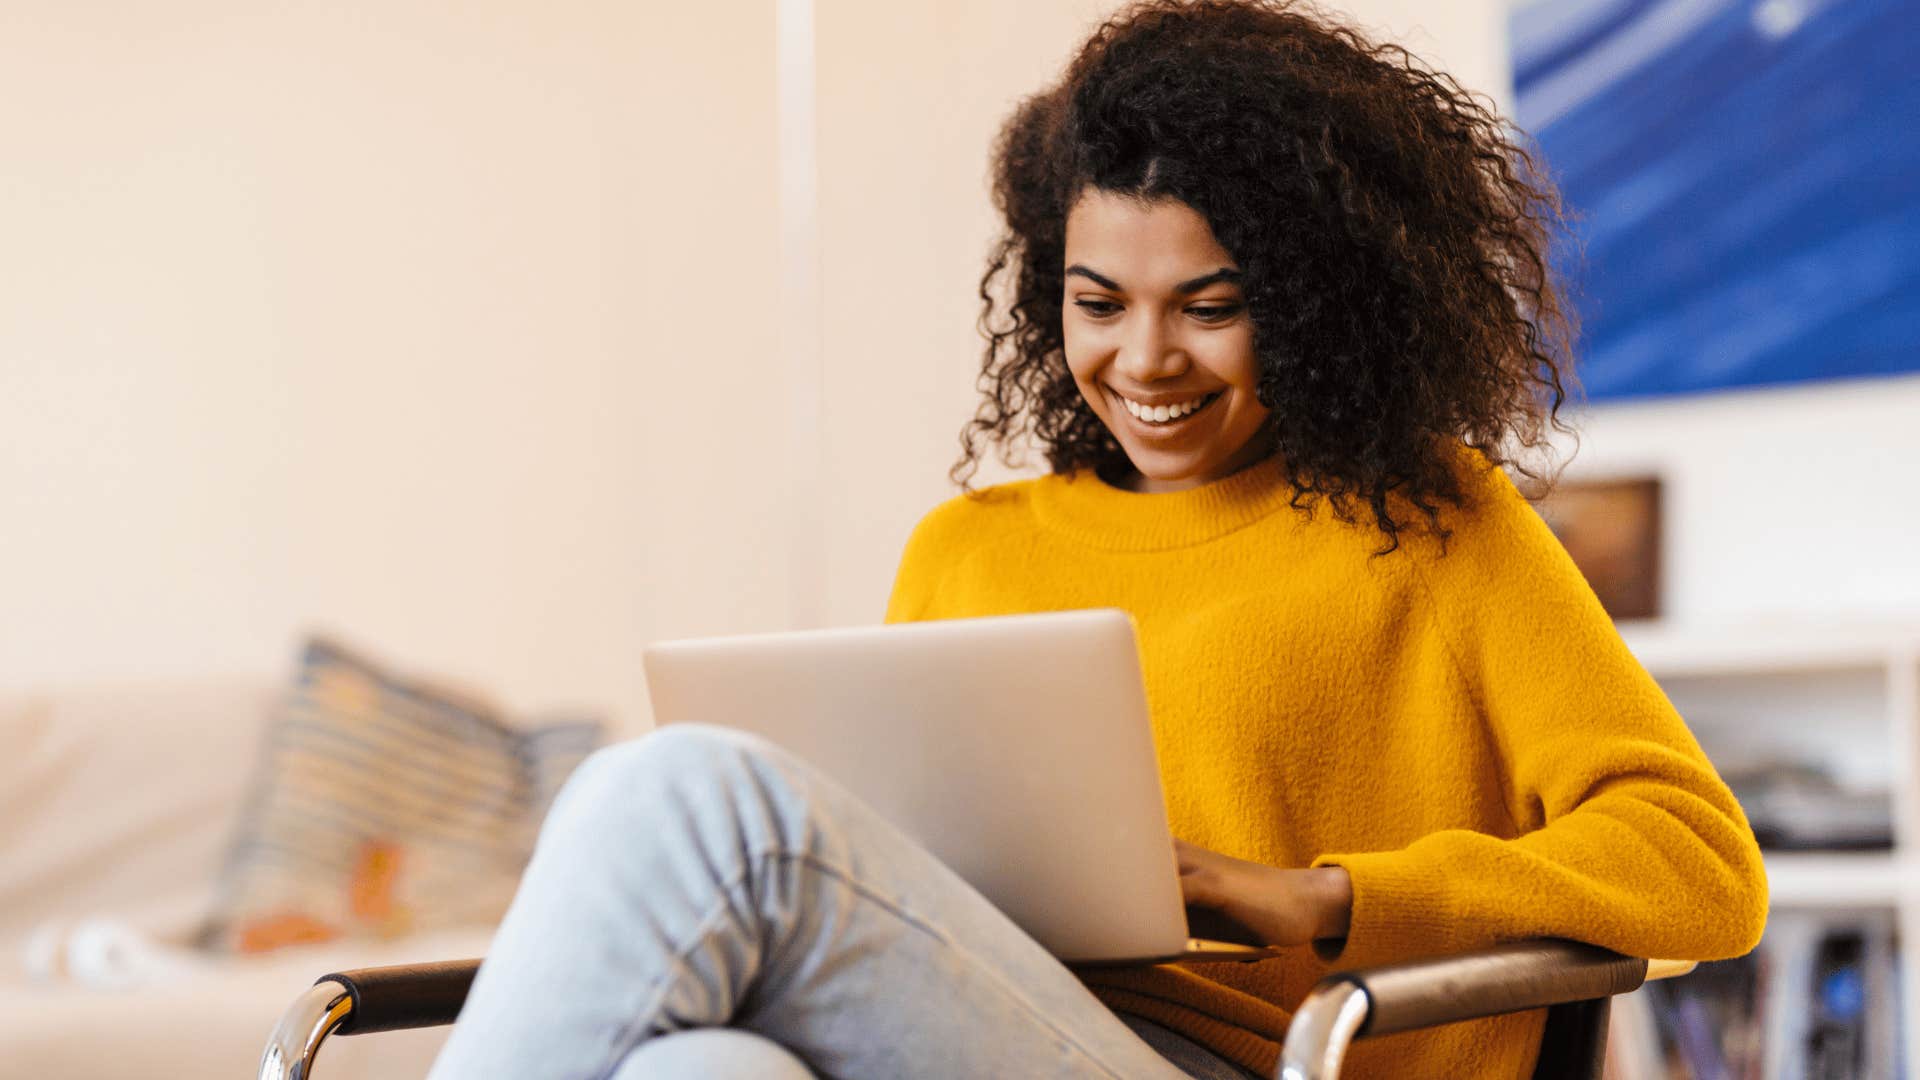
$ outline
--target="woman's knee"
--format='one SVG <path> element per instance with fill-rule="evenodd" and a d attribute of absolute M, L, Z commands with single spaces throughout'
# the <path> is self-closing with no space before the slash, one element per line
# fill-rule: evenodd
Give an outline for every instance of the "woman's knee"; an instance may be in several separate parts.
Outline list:
<path fill-rule="evenodd" d="M 557 819 L 577 815 L 598 818 L 647 805 L 650 797 L 685 789 L 709 795 L 736 787 L 755 791 L 762 786 L 751 780 L 784 753 L 763 738 L 739 730 L 699 723 L 682 723 L 659 728 L 639 737 L 606 746 L 589 755 L 573 773 L 556 799 L 552 813 Z"/>
<path fill-rule="evenodd" d="M 750 1031 L 736 1028 L 712 1027 L 687 1030 L 649 1039 L 630 1052 L 615 1072 L 611 1080 L 677 1080 L 681 1078 L 729 1080 L 816 1080 L 803 1061 L 777 1042 Z"/>

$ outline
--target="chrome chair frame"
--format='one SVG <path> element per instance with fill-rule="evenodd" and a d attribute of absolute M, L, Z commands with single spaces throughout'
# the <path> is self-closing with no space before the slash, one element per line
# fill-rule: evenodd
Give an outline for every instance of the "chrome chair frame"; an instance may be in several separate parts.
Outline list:
<path fill-rule="evenodd" d="M 1577 942 L 1545 939 L 1496 946 L 1473 952 L 1329 974 L 1308 993 L 1292 1016 L 1276 1074 L 1279 1080 L 1337 1080 L 1346 1053 L 1354 1040 L 1535 1008 L 1549 1010 L 1534 1080 L 1599 1080 L 1604 1059 L 1608 1006 L 1613 995 L 1633 990 L 1647 981 L 1682 975 L 1696 967 L 1693 961 L 1642 960 Z M 259 1080 L 311 1080 L 317 1054 L 328 1037 L 451 1024 L 456 1017 L 481 961 L 471 960 L 362 969 L 325 975 L 292 1002 L 274 1029 L 260 1062 Z"/>

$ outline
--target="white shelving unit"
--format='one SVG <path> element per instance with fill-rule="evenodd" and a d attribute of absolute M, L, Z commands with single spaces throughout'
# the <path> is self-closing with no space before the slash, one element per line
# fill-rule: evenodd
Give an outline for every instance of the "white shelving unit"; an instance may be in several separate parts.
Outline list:
<path fill-rule="evenodd" d="M 1913 890 L 1913 866 L 1902 866 L 1896 856 L 1886 853 L 1817 853 L 1783 852 L 1769 854 L 1766 859 L 1771 903 L 1774 908 L 1793 908 L 1895 906 L 1904 892 Z"/>
<path fill-rule="evenodd" d="M 1620 628 L 1628 645 L 1671 698 L 1707 752 L 1723 770 L 1757 758 L 1780 757 L 1824 764 L 1842 785 L 1892 791 L 1894 847 L 1890 852 L 1771 852 L 1766 859 L 1773 917 L 1784 933 L 1799 933 L 1798 913 L 1820 913 L 1867 922 L 1892 918 L 1897 931 L 1903 980 L 1900 1023 L 1905 1045 L 1905 1075 L 1920 1080 L 1920 626 L 1807 624 L 1706 629 L 1624 623 Z M 1769 1031 L 1768 1077 L 1792 1076 L 1792 1048 Z M 1782 1026 L 1783 1010 L 1806 1004 L 1783 1001 L 1764 1011 L 1775 1028 Z"/>

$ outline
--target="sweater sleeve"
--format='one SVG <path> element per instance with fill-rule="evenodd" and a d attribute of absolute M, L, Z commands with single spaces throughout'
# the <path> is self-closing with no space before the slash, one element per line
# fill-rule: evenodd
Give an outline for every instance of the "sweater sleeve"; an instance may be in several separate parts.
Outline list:
<path fill-rule="evenodd" d="M 1312 866 L 1345 866 L 1352 880 L 1353 902 L 1348 937 L 1313 943 L 1326 963 L 1354 967 L 1481 948 L 1501 941 L 1562 936 L 1640 957 L 1705 960 L 1743 955 L 1756 945 L 1764 928 L 1769 898 L 1760 851 L 1743 811 L 1661 689 L 1632 655 L 1565 550 L 1504 474 L 1496 470 L 1471 485 L 1478 503 L 1455 532 L 1448 553 L 1423 569 L 1445 643 L 1499 753 L 1507 800 L 1520 834 L 1509 840 L 1461 828 L 1430 833 L 1400 850 L 1319 855 Z"/>
<path fill-rule="evenodd" d="M 885 611 L 883 623 L 911 622 L 931 618 L 944 568 L 952 564 L 956 557 L 957 530 L 952 527 L 952 520 L 960 508 L 951 502 L 935 507 L 917 523 L 905 544 Z"/>

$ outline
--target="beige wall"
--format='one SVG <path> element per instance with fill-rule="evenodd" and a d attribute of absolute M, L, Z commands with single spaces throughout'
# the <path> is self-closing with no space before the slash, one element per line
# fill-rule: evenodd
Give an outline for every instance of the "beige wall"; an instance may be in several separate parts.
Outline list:
<path fill-rule="evenodd" d="M 158 5 L 14 0 L 0 32 L 0 655 L 0 685 L 138 675 L 283 670 L 300 624 L 330 625 L 387 654 L 476 682 L 522 704 L 606 703 L 635 716 L 642 699 L 636 651 L 650 637 L 782 624 L 787 614 L 781 514 L 764 472 L 786 449 L 785 387 L 772 375 L 775 238 L 773 25 L 762 5 L 561 3 L 263 5 L 205 0 Z"/>

